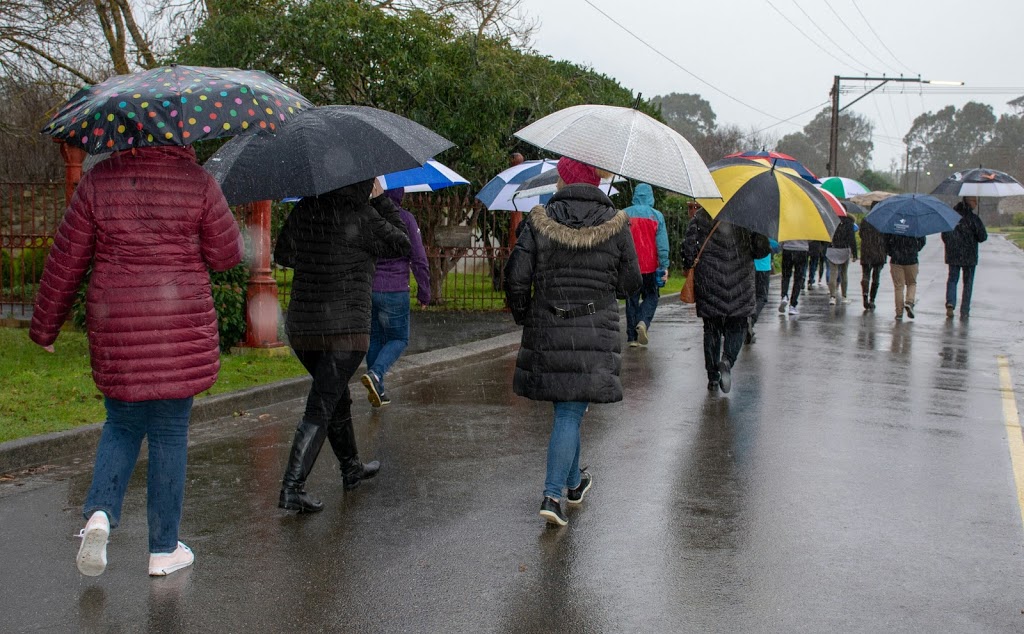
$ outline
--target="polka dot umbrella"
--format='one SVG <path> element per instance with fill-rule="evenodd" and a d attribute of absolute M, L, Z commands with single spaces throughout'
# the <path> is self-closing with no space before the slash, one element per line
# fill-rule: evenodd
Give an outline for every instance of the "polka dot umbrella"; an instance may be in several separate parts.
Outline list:
<path fill-rule="evenodd" d="M 262 71 L 173 65 L 130 74 L 114 76 L 100 83 L 81 89 L 57 113 L 41 131 L 94 155 L 148 145 L 188 145 L 198 141 L 257 132 L 274 132 L 292 116 L 313 105 L 300 94 Z"/>

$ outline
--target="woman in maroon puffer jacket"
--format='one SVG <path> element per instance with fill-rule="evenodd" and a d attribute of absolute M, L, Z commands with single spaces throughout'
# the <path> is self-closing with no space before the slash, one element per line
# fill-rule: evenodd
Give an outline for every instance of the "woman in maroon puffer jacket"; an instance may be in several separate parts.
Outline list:
<path fill-rule="evenodd" d="M 224 271 L 240 263 L 243 254 L 241 235 L 219 186 L 197 163 L 191 147 L 163 146 L 140 148 L 115 154 L 87 173 L 78 186 L 58 231 L 44 270 L 32 318 L 30 338 L 50 352 L 88 269 L 92 267 L 86 298 L 88 335 L 94 380 L 105 397 L 107 416 L 97 452 L 92 484 L 83 510 L 87 522 L 77 560 L 80 572 L 92 576 L 102 574 L 106 564 L 106 543 L 110 529 L 117 527 L 127 483 L 137 460 L 143 437 L 148 436 L 148 466 L 149 575 L 164 575 L 190 565 L 195 557 L 178 539 L 186 469 L 188 425 L 193 396 L 213 386 L 219 369 L 218 327 L 207 268 Z"/>

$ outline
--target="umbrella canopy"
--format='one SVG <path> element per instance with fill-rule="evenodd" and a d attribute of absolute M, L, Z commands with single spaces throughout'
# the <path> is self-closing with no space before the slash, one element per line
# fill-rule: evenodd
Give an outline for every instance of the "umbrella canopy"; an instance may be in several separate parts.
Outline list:
<path fill-rule="evenodd" d="M 833 176 L 823 179 L 821 182 L 822 187 L 836 196 L 841 199 L 848 199 L 854 196 L 867 194 L 869 191 L 867 187 L 858 181 L 849 178 Z"/>
<path fill-rule="evenodd" d="M 866 214 L 869 212 L 865 208 L 848 200 L 842 200 L 841 203 L 845 210 L 847 214 Z"/>
<path fill-rule="evenodd" d="M 784 170 L 772 168 L 759 163 L 739 158 L 720 160 L 710 166 L 711 173 L 725 199 L 697 199 L 712 217 L 744 227 L 780 242 L 790 240 L 806 240 L 829 241 L 839 224 L 839 218 L 823 193 L 807 181 Z"/>
<path fill-rule="evenodd" d="M 956 172 L 945 179 L 930 193 L 934 196 L 942 195 L 949 196 L 984 196 L 999 197 L 1024 195 L 1024 188 L 1019 181 L 1004 172 L 983 168 L 976 168 L 971 170 Z"/>
<path fill-rule="evenodd" d="M 814 174 L 795 158 L 789 155 L 783 153 L 772 151 L 747 151 L 728 155 L 724 158 L 741 158 L 759 160 L 770 166 L 783 167 L 789 168 L 794 170 L 804 179 L 813 184 L 819 184 L 820 182 Z"/>
<path fill-rule="evenodd" d="M 693 197 L 719 197 L 720 193 L 698 153 L 686 139 L 664 124 L 632 108 L 598 105 L 580 105 L 563 109 L 546 116 L 515 133 L 517 137 L 540 148 L 563 155 L 610 172 Z"/>
<path fill-rule="evenodd" d="M 523 196 L 549 196 L 555 193 L 559 176 L 556 170 L 549 170 L 528 179 L 519 185 L 513 197 L 517 203 Z M 627 180 L 620 176 L 615 176 L 610 178 L 602 179 L 600 188 L 610 195 L 617 194 L 619 190 L 611 185 L 612 182 L 623 182 Z M 544 204 L 548 201 L 544 200 L 540 204 Z"/>
<path fill-rule="evenodd" d="M 295 116 L 278 134 L 241 137 L 229 141 L 208 160 L 205 167 L 219 183 L 229 203 L 238 204 L 260 200 L 277 200 L 288 197 L 314 196 L 381 175 L 422 166 L 429 158 L 453 146 L 451 142 L 421 125 L 402 116 L 372 107 L 356 106 L 323 106 L 308 109 Z"/>
<path fill-rule="evenodd" d="M 846 210 L 842 203 L 834 194 L 820 186 L 815 185 L 819 192 L 823 194 L 831 209 L 838 217 L 845 217 L 847 214 Z"/>
<path fill-rule="evenodd" d="M 263 131 L 272 132 L 283 126 L 301 110 L 312 107 L 311 103 L 298 93 L 261 71 L 173 65 L 126 75 L 119 75 L 80 90 L 57 113 L 42 132 L 94 155 L 148 145 L 188 145 L 198 141 Z"/>
<path fill-rule="evenodd" d="M 447 166 L 435 160 L 428 160 L 422 167 L 414 168 L 384 175 L 381 179 L 384 189 L 391 189 L 404 188 L 406 193 L 428 192 L 459 185 L 468 185 L 469 181 Z"/>
<path fill-rule="evenodd" d="M 850 198 L 850 201 L 862 206 L 866 206 L 870 207 L 870 205 L 896 195 L 895 193 L 875 190 L 864 194 L 854 196 Z"/>
<path fill-rule="evenodd" d="M 882 233 L 918 237 L 952 230 L 962 217 L 946 204 L 930 195 L 916 194 L 901 194 L 889 198 L 879 203 L 865 216 L 865 221 L 871 224 Z"/>
<path fill-rule="evenodd" d="M 519 211 L 527 210 L 538 204 L 543 204 L 535 197 L 517 197 L 513 202 L 513 197 L 521 184 L 543 172 L 554 171 L 557 165 L 557 161 L 545 159 L 539 160 L 525 161 L 518 165 L 506 169 L 488 181 L 475 196 L 490 210 Z"/>

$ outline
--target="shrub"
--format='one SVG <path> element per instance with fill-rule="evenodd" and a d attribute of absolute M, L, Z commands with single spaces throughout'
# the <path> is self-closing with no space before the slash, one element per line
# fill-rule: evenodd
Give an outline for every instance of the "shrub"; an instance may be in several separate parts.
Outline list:
<path fill-rule="evenodd" d="M 27 248 L 23 249 L 21 255 L 18 259 L 20 262 L 20 270 L 26 284 L 32 284 L 37 283 L 41 280 L 46 259 L 49 252 L 49 247 L 40 247 L 36 248 Z"/>
<path fill-rule="evenodd" d="M 1024 213 L 1014 213 L 1012 217 L 1012 224 L 1015 226 L 1024 226 Z"/>
<path fill-rule="evenodd" d="M 681 268 L 682 258 L 681 253 L 683 241 L 689 221 L 689 216 L 687 206 L 689 199 L 674 195 L 665 197 L 656 208 L 661 211 L 665 219 L 669 242 L 669 250 L 670 268 L 677 271 Z"/>
<path fill-rule="evenodd" d="M 7 251 L 0 251 L 0 288 L 9 288 L 13 285 L 18 284 L 20 281 L 11 258 Z"/>

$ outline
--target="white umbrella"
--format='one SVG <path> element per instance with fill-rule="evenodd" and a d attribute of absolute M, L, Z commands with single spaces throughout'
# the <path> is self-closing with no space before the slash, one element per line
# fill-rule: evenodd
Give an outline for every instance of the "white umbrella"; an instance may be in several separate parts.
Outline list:
<path fill-rule="evenodd" d="M 686 195 L 701 198 L 722 198 L 720 193 L 707 167 L 690 143 L 671 128 L 632 108 L 598 105 L 579 105 L 557 111 L 516 132 L 515 136 L 538 147 L 626 177 Z"/>

